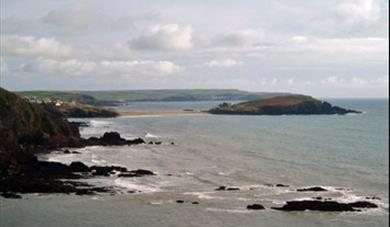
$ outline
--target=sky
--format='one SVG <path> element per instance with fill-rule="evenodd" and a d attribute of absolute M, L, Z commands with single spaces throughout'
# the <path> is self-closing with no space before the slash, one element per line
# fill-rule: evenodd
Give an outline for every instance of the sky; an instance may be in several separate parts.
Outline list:
<path fill-rule="evenodd" d="M 274 1 L 258 0 L 200 0 L 196 1 L 184 0 L 75 0 L 0 0 L 1 26 L 0 86 L 10 90 L 111 90 L 144 89 L 231 88 L 252 91 L 296 92 L 319 97 L 388 97 L 389 87 L 389 21 L 388 0 L 278 0 Z"/>

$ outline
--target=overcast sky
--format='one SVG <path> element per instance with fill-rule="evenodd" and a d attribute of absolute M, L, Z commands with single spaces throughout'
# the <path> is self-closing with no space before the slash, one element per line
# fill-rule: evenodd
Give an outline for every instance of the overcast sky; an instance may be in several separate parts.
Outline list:
<path fill-rule="evenodd" d="M 388 28 L 388 0 L 289 0 L 268 1 L 252 0 L 229 1 L 215 0 L 202 1 L 178 0 L 110 0 L 71 1 L 59 0 L 1 0 L 1 86 L 11 90 L 79 90 L 154 89 L 177 88 L 233 88 L 255 91 L 281 91 L 302 93 L 319 97 L 387 97 L 389 76 Z"/>

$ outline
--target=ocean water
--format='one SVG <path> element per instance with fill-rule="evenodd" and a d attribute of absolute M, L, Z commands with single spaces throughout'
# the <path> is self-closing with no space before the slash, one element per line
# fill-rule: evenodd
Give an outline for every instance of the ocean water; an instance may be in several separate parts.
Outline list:
<path fill-rule="evenodd" d="M 162 145 L 151 145 L 100 147 L 89 147 L 77 150 L 82 154 L 63 154 L 57 152 L 40 158 L 68 163 L 78 159 L 90 165 L 122 165 L 130 169 L 144 168 L 154 171 L 156 176 L 136 178 L 121 178 L 115 177 L 91 179 L 87 181 L 99 185 L 115 185 L 120 193 L 116 195 L 79 196 L 69 195 L 29 195 L 20 200 L 9 200 L 1 199 L 0 226 L 388 226 L 389 162 L 389 113 L 388 100 L 381 99 L 349 100 L 335 99 L 329 101 L 333 104 L 363 111 L 365 113 L 341 116 L 335 115 L 303 116 L 227 116 L 217 115 L 183 116 L 126 117 L 103 119 L 82 119 L 92 125 L 81 130 L 84 137 L 99 136 L 106 131 L 117 131 L 127 138 L 143 137 L 148 141 L 162 141 Z M 285 212 L 277 211 L 269 208 L 282 206 L 285 201 L 311 198 L 318 196 L 344 202 L 362 200 L 369 200 L 375 203 L 380 207 L 357 213 Z M 203 110 L 215 106 L 219 102 L 139 102 L 126 105 L 118 108 L 128 111 L 175 111 L 185 109 Z M 315 185 L 327 188 L 328 192 L 296 192 L 296 189 Z M 267 210 L 257 211 L 247 211 L 246 205 L 260 202 Z M 214 191 L 221 185 L 241 188 L 237 191 Z M 368 196 L 378 196 L 380 200 L 365 199 Z M 290 187 L 273 187 L 269 185 L 284 184 Z M 185 200 L 181 205 L 175 200 Z M 138 190 L 130 195 L 130 190 Z M 195 200 L 200 204 L 192 204 Z"/>

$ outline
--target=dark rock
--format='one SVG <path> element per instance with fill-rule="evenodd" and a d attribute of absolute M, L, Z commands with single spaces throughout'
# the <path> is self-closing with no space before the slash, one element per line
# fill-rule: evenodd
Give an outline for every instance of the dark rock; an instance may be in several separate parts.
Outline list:
<path fill-rule="evenodd" d="M 38 165 L 40 166 L 42 175 L 47 178 L 78 178 L 74 175 L 73 175 L 68 166 L 64 164 L 56 162 L 44 161 L 38 161 Z"/>
<path fill-rule="evenodd" d="M 226 190 L 226 186 L 219 186 L 219 187 L 214 190 L 216 191 L 221 191 Z"/>
<path fill-rule="evenodd" d="M 71 152 L 67 149 L 62 152 L 65 154 L 70 154 Z"/>
<path fill-rule="evenodd" d="M 297 189 L 298 192 L 306 192 L 311 191 L 318 192 L 327 191 L 327 190 L 321 187 L 319 187 L 315 186 L 317 187 L 313 187 L 307 188 Z"/>
<path fill-rule="evenodd" d="M 77 151 L 73 151 L 70 153 L 75 154 L 81 154 L 81 153 Z"/>
<path fill-rule="evenodd" d="M 90 189 L 80 189 L 76 191 L 75 194 L 78 195 L 95 195 L 97 194 Z"/>
<path fill-rule="evenodd" d="M 217 191 L 226 191 L 224 190 L 231 191 L 240 190 L 240 188 L 236 187 L 229 187 L 223 186 L 219 186 L 219 187 L 214 190 Z"/>
<path fill-rule="evenodd" d="M 85 141 L 86 145 L 91 146 L 97 145 L 104 146 L 110 146 L 129 145 L 133 145 L 142 144 L 146 142 L 141 138 L 137 138 L 133 140 L 127 140 L 121 137 L 119 133 L 117 132 L 105 132 L 103 136 L 99 138 L 95 137 L 91 137 Z"/>
<path fill-rule="evenodd" d="M 0 193 L 0 197 L 1 196 L 5 198 L 17 199 L 21 199 L 22 197 L 20 195 L 13 193 L 7 192 L 3 192 L 5 193 Z"/>
<path fill-rule="evenodd" d="M 163 143 L 160 141 L 155 142 L 156 145 L 161 145 Z"/>
<path fill-rule="evenodd" d="M 197 205 L 200 203 L 197 201 L 193 201 L 192 204 Z"/>
<path fill-rule="evenodd" d="M 153 145 L 154 144 L 153 141 L 151 141 L 147 144 Z"/>
<path fill-rule="evenodd" d="M 263 206 L 260 204 L 251 204 L 253 205 L 249 205 L 248 204 L 247 209 L 252 210 L 261 210 L 265 209 L 264 206 Z"/>
<path fill-rule="evenodd" d="M 68 167 L 71 172 L 90 172 L 90 168 L 86 165 L 84 163 L 77 161 L 76 162 L 72 162 L 69 166 L 70 167 Z"/>
<path fill-rule="evenodd" d="M 281 184 L 276 184 L 276 187 L 289 187 L 289 185 Z"/>
<path fill-rule="evenodd" d="M 176 200 L 176 203 L 184 203 L 184 201 L 182 200 Z"/>
<path fill-rule="evenodd" d="M 141 169 L 137 169 L 139 170 L 133 170 L 125 172 L 123 172 L 117 176 L 121 177 L 140 177 L 150 175 L 155 175 L 152 171 Z"/>
<path fill-rule="evenodd" d="M 98 176 L 110 176 L 108 175 L 113 174 L 114 171 L 123 172 L 127 172 L 127 169 L 125 167 L 115 166 L 91 166 L 90 169 L 91 170 L 93 175 Z"/>
<path fill-rule="evenodd" d="M 351 203 L 348 204 L 355 208 L 375 208 L 379 207 L 375 204 L 370 202 L 364 201 L 359 201 Z"/>
<path fill-rule="evenodd" d="M 376 196 L 370 196 L 372 197 L 368 196 L 367 195 L 366 199 L 377 200 L 381 200 L 381 198 Z"/>
<path fill-rule="evenodd" d="M 226 188 L 227 191 L 231 191 L 240 190 L 240 188 L 236 187 L 230 187 Z"/>
<path fill-rule="evenodd" d="M 368 202 L 364 201 L 360 201 L 352 203 L 341 203 L 334 201 L 320 201 L 305 200 L 301 201 L 288 201 L 287 204 L 282 207 L 273 207 L 272 209 L 280 210 L 285 211 L 302 211 L 306 210 L 325 211 L 358 211 L 360 210 L 354 208 L 376 208 L 377 206 L 378 205 Z"/>
<path fill-rule="evenodd" d="M 175 143 L 173 142 L 171 142 L 171 145 L 175 145 Z"/>
<path fill-rule="evenodd" d="M 137 138 L 133 140 L 128 140 L 126 141 L 128 145 L 134 145 L 141 144 L 145 144 L 145 141 L 141 138 Z"/>

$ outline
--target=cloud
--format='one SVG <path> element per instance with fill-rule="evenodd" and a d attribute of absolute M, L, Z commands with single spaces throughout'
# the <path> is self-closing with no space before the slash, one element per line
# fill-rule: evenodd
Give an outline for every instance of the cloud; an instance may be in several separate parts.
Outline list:
<path fill-rule="evenodd" d="M 110 75 L 114 76 L 116 75 L 120 76 L 124 75 L 126 76 L 149 75 L 155 76 L 175 74 L 183 69 L 183 68 L 169 61 L 101 61 L 97 62 L 91 61 L 82 61 L 75 59 L 60 61 L 52 59 L 38 59 L 38 61 L 22 66 L 22 70 L 25 72 L 60 73 L 70 75 Z"/>
<path fill-rule="evenodd" d="M 6 56 L 36 57 L 62 58 L 65 58 L 71 56 L 73 51 L 70 45 L 64 44 L 60 42 L 53 38 L 38 38 L 31 36 L 6 35 L 1 37 L 1 48 Z"/>
<path fill-rule="evenodd" d="M 227 47 L 238 47 L 253 46 L 258 44 L 264 40 L 264 33 L 251 29 L 247 29 L 245 30 L 241 30 L 229 32 L 219 35 L 215 37 L 213 43 L 212 41 L 212 45 Z"/>
<path fill-rule="evenodd" d="M 158 25 L 154 26 L 142 36 L 136 38 L 129 41 L 129 45 L 131 48 L 143 50 L 187 50 L 193 48 L 192 35 L 192 28 L 189 26 L 181 27 L 176 24 L 170 24 L 166 25 Z"/>
<path fill-rule="evenodd" d="M 241 61 L 237 61 L 233 59 L 229 58 L 222 60 L 213 60 L 205 63 L 204 65 L 207 67 L 214 68 L 214 67 L 223 68 L 228 68 L 233 67 L 240 66 L 244 64 L 245 63 Z"/>
<path fill-rule="evenodd" d="M 380 88 L 384 86 L 388 86 L 389 79 L 388 76 L 381 77 L 370 79 L 358 77 L 354 77 L 347 79 L 340 77 L 334 76 L 330 76 L 326 78 L 321 80 L 320 79 L 320 84 L 324 86 L 339 87 L 376 87 Z"/>
<path fill-rule="evenodd" d="M 59 8 L 54 9 L 48 12 L 48 14 L 44 16 L 41 20 L 45 23 L 53 26 L 62 30 L 63 31 L 68 33 L 77 32 L 87 29 L 90 25 L 96 18 L 97 16 L 90 6 L 84 3 L 79 2 L 77 3 L 63 6 Z"/>
<path fill-rule="evenodd" d="M 4 73 L 8 71 L 8 67 L 6 62 L 4 58 L 0 56 L 0 73 Z"/>
<path fill-rule="evenodd" d="M 380 6 L 378 0 L 349 0 L 339 5 L 336 9 L 336 13 L 347 22 L 355 24 L 356 23 L 362 23 L 371 24 L 377 22 L 380 18 Z"/>
<path fill-rule="evenodd" d="M 366 53 L 370 52 L 387 53 L 388 45 L 388 38 L 377 37 L 357 38 L 323 38 L 315 37 L 299 36 L 295 36 L 287 40 L 285 47 L 298 50 L 308 50 L 320 52 L 337 52 L 360 53 Z"/>

